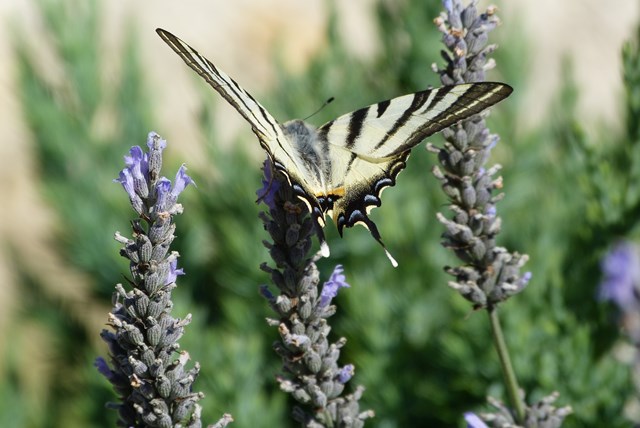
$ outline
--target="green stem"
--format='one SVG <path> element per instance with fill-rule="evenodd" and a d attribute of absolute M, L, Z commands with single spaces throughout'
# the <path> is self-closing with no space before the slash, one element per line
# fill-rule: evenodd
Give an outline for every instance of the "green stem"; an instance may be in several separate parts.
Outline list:
<path fill-rule="evenodd" d="M 496 307 L 490 307 L 488 310 L 494 343 L 500 360 L 505 381 L 506 388 L 512 407 L 515 411 L 516 423 L 522 425 L 525 418 L 525 413 L 524 406 L 519 393 L 520 389 L 511 362 L 502 331 Z"/>

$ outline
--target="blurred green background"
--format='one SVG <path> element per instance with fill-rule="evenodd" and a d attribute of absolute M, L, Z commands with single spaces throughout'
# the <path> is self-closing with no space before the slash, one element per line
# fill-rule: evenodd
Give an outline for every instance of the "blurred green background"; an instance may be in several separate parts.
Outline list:
<path fill-rule="evenodd" d="M 161 25 L 187 41 L 237 79 L 280 120 L 307 116 L 332 95 L 337 100 L 309 120 L 316 125 L 370 103 L 439 84 L 430 66 L 439 59 L 440 37 L 431 21 L 440 13 L 440 1 L 361 1 L 354 12 L 327 2 L 251 2 L 174 5 L 159 1 L 161 12 L 144 10 L 155 3 L 127 7 L 127 2 L 27 0 L 3 7 L 5 42 L 2 91 L 14 95 L 1 121 L 8 133 L 3 143 L 0 296 L 0 427 L 107 427 L 115 424 L 115 415 L 103 405 L 116 397 L 92 365 L 95 358 L 107 352 L 98 335 L 105 323 L 114 285 L 128 272 L 112 233 L 128 234 L 133 213 L 120 186 L 112 183 L 130 146 L 144 144 L 147 132 L 153 129 L 169 140 L 163 173 L 171 179 L 183 161 L 199 186 L 185 191 L 174 247 L 187 274 L 177 282 L 175 316 L 194 315 L 181 344 L 203 368 L 195 387 L 205 392 L 203 420 L 212 424 L 224 411 L 234 414 L 234 427 L 291 427 L 288 398 L 275 386 L 279 363 L 270 346 L 278 334 L 263 321 L 271 314 L 257 288 L 269 279 L 257 266 L 268 257 L 260 241 L 266 238 L 254 202 L 264 156 L 249 129 L 211 88 L 202 83 L 155 35 L 153 28 Z M 627 426 L 634 391 L 614 310 L 596 301 L 600 257 L 616 239 L 636 237 L 640 206 L 640 60 L 633 2 L 624 22 L 601 6 L 582 11 L 590 19 L 613 26 L 629 41 L 624 50 L 620 40 L 593 38 L 563 53 L 560 67 L 535 63 L 547 53 L 556 54 L 573 29 L 571 21 L 553 38 L 545 27 L 559 16 L 531 15 L 513 5 L 492 37 L 500 46 L 490 79 L 507 82 L 516 89 L 513 96 L 493 110 L 488 125 L 502 137 L 492 161 L 502 163 L 506 197 L 498 207 L 504 225 L 498 244 L 529 254 L 533 279 L 527 289 L 500 309 L 516 372 L 531 401 L 555 391 L 576 411 L 564 426 Z M 341 240 L 330 224 L 326 231 L 333 256 L 319 263 L 325 279 L 337 262 L 343 264 L 351 287 L 336 299 L 340 311 L 332 320 L 334 338 L 348 337 L 341 362 L 357 365 L 353 383 L 367 387 L 362 405 L 377 412 L 371 427 L 462 426 L 462 412 L 482 409 L 487 393 L 503 398 L 501 377 L 485 314 L 472 312 L 468 303 L 449 288 L 442 267 L 457 261 L 438 244 L 442 227 L 434 218 L 446 200 L 429 171 L 435 159 L 418 146 L 396 188 L 385 191 L 384 205 L 372 214 L 400 267 L 394 270 L 366 229 L 354 228 Z M 616 57 L 618 85 L 611 85 L 604 70 L 575 65 L 582 48 L 599 58 Z M 218 24 L 210 43 L 196 30 L 209 20 Z M 581 84 L 585 74 L 593 77 L 589 88 Z M 530 93 L 541 84 L 547 91 Z"/>

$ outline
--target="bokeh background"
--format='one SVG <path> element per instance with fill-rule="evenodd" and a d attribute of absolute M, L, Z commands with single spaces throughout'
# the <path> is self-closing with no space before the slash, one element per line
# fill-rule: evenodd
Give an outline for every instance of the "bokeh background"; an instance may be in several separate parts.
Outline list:
<path fill-rule="evenodd" d="M 185 191 L 175 244 L 187 275 L 177 281 L 175 316 L 194 315 L 181 344 L 203 368 L 195 387 L 205 392 L 203 419 L 213 423 L 224 411 L 233 413 L 236 427 L 290 426 L 288 397 L 278 391 L 274 378 L 280 366 L 270 346 L 278 334 L 263 321 L 270 313 L 257 288 L 269 279 L 257 266 L 268 257 L 260 242 L 265 237 L 254 201 L 264 155 L 246 124 L 216 93 L 201 82 L 153 32 L 159 26 L 176 33 L 234 77 L 282 121 L 308 116 L 332 95 L 337 99 L 309 121 L 318 124 L 364 105 L 439 84 L 430 64 L 440 61 L 439 36 L 432 21 L 440 12 L 440 1 L 396 0 L 351 0 L 347 2 L 312 0 L 145 2 L 82 0 L 0 0 L 0 221 L 0 427 L 69 427 L 114 426 L 115 415 L 103 407 L 115 395 L 93 367 L 94 358 L 107 352 L 98 335 L 105 323 L 114 285 L 128 270 L 112 237 L 116 229 L 126 234 L 132 214 L 121 186 L 113 184 L 129 146 L 144 144 L 147 132 L 154 129 L 169 141 L 164 172 L 170 179 L 183 161 L 199 186 Z M 502 137 L 493 159 L 503 165 L 506 198 L 498 206 L 504 225 L 499 244 L 530 255 L 533 278 L 528 288 L 501 308 L 507 339 L 521 384 L 533 400 L 556 390 L 576 411 L 564 426 L 628 426 L 636 410 L 628 363 L 633 357 L 620 334 L 614 310 L 596 300 L 600 258 L 617 239 L 636 236 L 639 207 L 640 114 L 639 4 L 634 0 L 562 2 L 497 1 L 503 25 L 492 33 L 498 66 L 488 77 L 512 84 L 515 94 L 492 111 L 488 125 Z M 334 335 L 349 338 L 341 361 L 356 364 L 354 383 L 367 387 L 363 404 L 378 414 L 371 426 L 462 426 L 462 412 L 481 409 L 488 393 L 502 397 L 501 377 L 485 314 L 475 311 L 449 287 L 442 266 L 456 262 L 439 244 L 440 225 L 434 217 L 445 201 L 429 171 L 435 159 L 418 147 L 395 189 L 385 191 L 384 205 L 373 215 L 400 267 L 394 270 L 365 229 L 347 230 L 343 241 L 331 226 L 326 228 L 333 255 L 319 266 L 327 276 L 335 263 L 342 263 L 352 287 L 338 297 L 339 313 L 333 319 Z M 625 62 L 621 53 L 624 42 L 629 42 Z"/>

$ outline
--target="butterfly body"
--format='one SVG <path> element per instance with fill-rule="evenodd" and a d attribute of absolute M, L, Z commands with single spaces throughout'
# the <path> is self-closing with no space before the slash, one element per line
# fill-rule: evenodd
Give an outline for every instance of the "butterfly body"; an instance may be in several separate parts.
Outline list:
<path fill-rule="evenodd" d="M 395 185 L 397 176 L 405 167 L 411 149 L 427 137 L 483 110 L 508 96 L 513 90 L 506 84 L 490 82 L 473 83 L 427 90 L 380 102 L 341 116 L 318 128 L 301 120 L 294 120 L 281 124 L 268 113 L 266 109 L 232 79 L 183 41 L 165 30 L 157 29 L 158 34 L 187 64 L 202 77 L 248 121 L 276 169 L 284 174 L 298 198 L 306 204 L 316 225 L 323 255 L 328 256 L 329 252 L 322 230 L 325 216 L 331 216 L 342 236 L 344 228 L 362 224 L 383 247 L 394 267 L 398 265 L 385 248 L 375 224 L 368 216 L 372 209 L 381 205 L 381 194 L 384 189 Z"/>

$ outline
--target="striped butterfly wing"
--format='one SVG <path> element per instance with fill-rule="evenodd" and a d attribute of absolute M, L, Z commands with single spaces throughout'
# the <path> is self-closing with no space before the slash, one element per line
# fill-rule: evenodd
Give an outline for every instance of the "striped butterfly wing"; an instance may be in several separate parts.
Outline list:
<path fill-rule="evenodd" d="M 375 224 L 368 216 L 372 209 L 381 205 L 381 194 L 384 189 L 395 185 L 397 175 L 404 169 L 411 149 L 427 137 L 462 120 L 478 113 L 508 96 L 512 91 L 511 87 L 501 83 L 482 82 L 438 88 L 415 93 L 388 100 L 360 109 L 329 122 L 318 129 L 318 136 L 325 146 L 331 163 L 332 193 L 334 202 L 331 214 L 341 234 L 344 227 L 351 227 L 358 223 L 365 226 L 382 246 L 394 266 L 396 262 L 386 250 Z"/>
<path fill-rule="evenodd" d="M 331 145 L 345 148 L 363 158 L 376 159 L 383 159 L 399 155 L 404 152 L 411 149 L 427 137 L 441 130 L 478 113 L 507 97 L 512 92 L 512 88 L 506 84 L 490 82 L 479 82 L 438 88 L 406 95 L 372 105 L 342 116 L 322 126 L 318 131 Z"/>
<path fill-rule="evenodd" d="M 186 43 L 174 35 L 162 29 L 155 30 L 161 38 L 182 58 L 185 63 L 195 71 L 235 108 L 251 125 L 254 132 L 262 142 L 267 143 L 278 140 L 286 141 L 280 124 L 270 115 L 266 109 L 224 72 L 220 70 Z M 271 143 L 264 148 L 269 150 Z M 284 147 L 283 152 L 290 156 Z"/>
<path fill-rule="evenodd" d="M 305 160 L 291 143 L 282 125 L 257 101 L 246 91 L 224 72 L 220 70 L 207 59 L 186 43 L 168 31 L 158 28 L 156 32 L 183 60 L 187 65 L 195 71 L 221 95 L 249 122 L 261 145 L 268 154 L 273 165 L 286 176 L 297 195 L 309 208 L 316 222 L 323 226 L 322 216 L 324 212 L 314 194 L 318 193 L 311 190 L 307 181 L 307 177 L 303 177 L 298 173 L 305 170 Z M 323 255 L 328 256 L 330 253 L 320 226 L 317 231 L 321 244 Z"/>
<path fill-rule="evenodd" d="M 163 29 L 155 30 L 161 38 L 182 58 L 185 63 L 195 71 L 234 107 L 249 123 L 260 142 L 262 147 L 266 150 L 275 166 L 286 174 L 288 179 L 293 178 L 303 186 L 305 181 L 295 175 L 295 171 L 300 171 L 302 160 L 299 154 L 291 144 L 281 124 L 255 99 L 229 76 L 214 65 L 207 59 L 186 43 L 174 35 Z M 293 173 L 294 177 L 290 177 Z"/>

